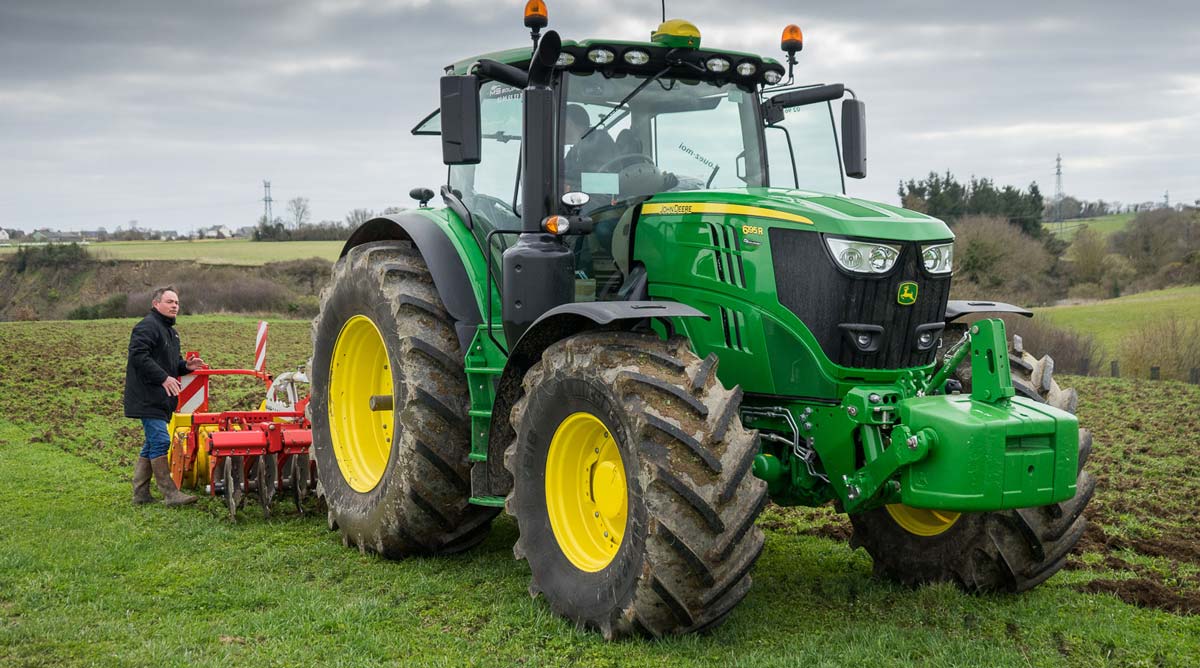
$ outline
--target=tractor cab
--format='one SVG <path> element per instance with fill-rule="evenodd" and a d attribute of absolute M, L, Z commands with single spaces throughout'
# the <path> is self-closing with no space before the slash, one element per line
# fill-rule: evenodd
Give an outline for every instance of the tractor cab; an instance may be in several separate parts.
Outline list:
<path fill-rule="evenodd" d="M 630 276 L 630 232 L 642 204 L 660 193 L 776 187 L 826 193 L 845 192 L 831 101 L 844 95 L 843 86 L 788 86 L 783 83 L 784 66 L 771 59 L 732 51 L 702 49 L 699 29 L 684 20 L 664 21 L 647 43 L 604 40 L 562 42 L 546 83 L 552 95 L 548 117 L 533 124 L 538 144 L 551 147 L 542 163 L 547 191 L 536 199 L 558 203 L 568 193 L 585 193 L 586 203 L 577 207 L 556 203 L 547 212 L 583 215 L 591 219 L 591 233 L 564 240 L 574 256 L 575 301 L 623 299 Z M 412 130 L 417 135 L 441 135 L 449 174 L 443 193 L 450 207 L 469 215 L 475 237 L 497 265 L 514 239 L 504 231 L 522 231 L 522 146 L 524 138 L 524 97 L 534 49 L 514 49 L 460 61 L 446 68 L 456 85 L 443 87 L 443 105 Z M 862 104 L 850 99 L 843 123 L 849 126 L 846 153 L 862 156 Z M 788 45 L 789 60 L 801 45 L 797 28 Z M 862 177 L 866 167 L 859 163 L 848 171 Z"/>

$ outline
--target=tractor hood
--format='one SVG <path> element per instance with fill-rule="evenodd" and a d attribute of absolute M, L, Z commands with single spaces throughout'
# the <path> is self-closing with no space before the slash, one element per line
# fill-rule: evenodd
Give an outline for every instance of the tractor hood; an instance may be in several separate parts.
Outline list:
<path fill-rule="evenodd" d="M 943 221 L 921 213 L 889 205 L 849 197 L 785 188 L 740 188 L 734 189 L 670 192 L 657 194 L 642 205 L 642 215 L 678 215 L 701 214 L 741 216 L 760 219 L 772 226 L 786 225 L 812 229 L 823 233 L 883 240 L 910 241 L 937 241 L 954 239 L 954 235 Z"/>

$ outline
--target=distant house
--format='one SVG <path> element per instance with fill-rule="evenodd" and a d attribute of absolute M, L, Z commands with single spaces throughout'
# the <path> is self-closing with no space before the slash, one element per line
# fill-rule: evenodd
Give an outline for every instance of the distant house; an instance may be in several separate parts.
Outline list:
<path fill-rule="evenodd" d="M 35 242 L 45 242 L 49 240 L 49 238 L 47 234 L 41 230 L 35 230 L 30 236 L 29 234 L 31 240 Z"/>
<path fill-rule="evenodd" d="M 234 235 L 233 231 L 227 226 L 221 225 L 217 225 L 207 228 L 203 228 L 197 232 L 198 238 L 205 239 L 223 239 L 232 238 Z"/>
<path fill-rule="evenodd" d="M 0 228 L 0 241 L 7 241 L 11 238 L 9 234 L 5 229 Z"/>

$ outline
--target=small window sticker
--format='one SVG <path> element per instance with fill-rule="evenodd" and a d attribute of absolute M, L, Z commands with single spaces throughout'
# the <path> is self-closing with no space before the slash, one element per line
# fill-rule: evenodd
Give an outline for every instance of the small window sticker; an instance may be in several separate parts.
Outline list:
<path fill-rule="evenodd" d="M 614 195 L 619 193 L 619 178 L 617 173 L 593 172 L 583 172 L 581 175 L 581 185 L 580 190 L 587 193 L 606 194 L 612 194 Z"/>

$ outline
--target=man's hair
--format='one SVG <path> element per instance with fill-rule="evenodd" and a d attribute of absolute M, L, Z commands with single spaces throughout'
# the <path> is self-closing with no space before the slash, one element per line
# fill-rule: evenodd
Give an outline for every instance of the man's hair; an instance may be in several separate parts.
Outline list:
<path fill-rule="evenodd" d="M 154 292 L 152 296 L 152 303 L 156 303 L 161 301 L 162 296 L 165 292 L 169 291 L 178 293 L 176 289 L 172 286 L 168 285 L 163 287 L 157 288 Z"/>

